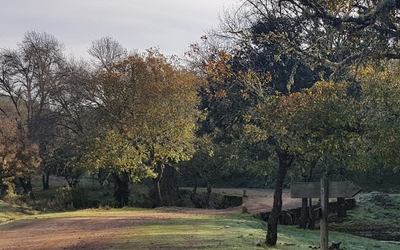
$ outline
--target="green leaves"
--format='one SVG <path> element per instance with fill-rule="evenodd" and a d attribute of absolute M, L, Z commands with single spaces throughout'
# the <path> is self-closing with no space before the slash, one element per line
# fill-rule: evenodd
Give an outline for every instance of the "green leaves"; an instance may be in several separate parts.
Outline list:
<path fill-rule="evenodd" d="M 193 152 L 192 143 L 197 116 L 197 88 L 201 83 L 200 78 L 188 71 L 179 68 L 156 50 L 150 50 L 145 53 L 125 57 L 110 64 L 106 70 L 100 70 L 94 83 L 96 91 L 95 96 L 98 100 L 97 115 L 98 119 L 104 121 L 104 133 L 94 144 L 92 161 L 97 168 L 106 168 L 115 174 L 128 173 L 135 181 L 147 177 L 154 177 L 158 175 L 159 167 L 168 164 L 190 159 Z"/>
<path fill-rule="evenodd" d="M 114 131 L 108 131 L 104 138 L 96 138 L 91 148 L 85 156 L 85 161 L 93 167 L 93 169 L 106 169 L 108 172 L 119 175 L 123 173 L 128 173 L 133 181 L 136 182 L 147 177 L 153 177 L 154 175 L 150 166 L 146 166 L 142 161 L 146 159 L 145 153 L 143 149 L 132 144 L 133 143 L 121 134 Z"/>
<path fill-rule="evenodd" d="M 366 67 L 361 70 L 360 79 L 362 82 L 363 95 L 362 104 L 362 110 L 364 117 L 363 121 L 367 128 L 364 140 L 366 147 L 366 164 L 374 166 L 379 165 L 387 167 L 398 171 L 400 163 L 399 155 L 397 150 L 400 146 L 400 128 L 399 124 L 400 120 L 400 87 L 398 83 L 400 76 L 397 69 L 399 62 L 387 63 L 386 68 L 382 69 L 378 69 L 371 67 Z"/>

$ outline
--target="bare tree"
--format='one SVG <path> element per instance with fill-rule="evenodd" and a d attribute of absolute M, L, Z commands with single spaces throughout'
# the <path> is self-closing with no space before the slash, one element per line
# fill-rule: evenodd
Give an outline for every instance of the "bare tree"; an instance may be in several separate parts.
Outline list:
<path fill-rule="evenodd" d="M 7 49 L 3 49 L 0 54 L 0 68 L 1 72 L 0 79 L 0 94 L 8 98 L 14 109 L 12 113 L 16 120 L 18 128 L 22 129 L 29 140 L 40 145 L 41 132 L 43 131 L 43 121 L 49 114 L 52 103 L 50 96 L 51 90 L 56 85 L 60 78 L 59 72 L 64 66 L 65 61 L 63 55 L 64 45 L 53 36 L 44 32 L 42 33 L 32 31 L 26 33 L 22 41 L 16 50 Z M 30 175 L 21 181 L 22 186 L 30 187 Z"/>
<path fill-rule="evenodd" d="M 93 41 L 91 46 L 88 50 L 88 52 L 99 64 L 99 68 L 103 68 L 107 71 L 111 71 L 111 66 L 128 54 L 127 51 L 119 42 L 114 39 L 110 37 L 104 37 L 97 40 Z"/>

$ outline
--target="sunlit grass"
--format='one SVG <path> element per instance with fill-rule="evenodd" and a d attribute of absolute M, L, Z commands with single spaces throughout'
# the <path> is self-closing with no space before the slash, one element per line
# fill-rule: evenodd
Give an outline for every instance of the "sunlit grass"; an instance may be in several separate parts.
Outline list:
<path fill-rule="evenodd" d="M 264 244 L 266 232 L 266 223 L 256 219 L 247 214 L 229 215 L 216 215 L 180 213 L 179 210 L 174 211 L 170 209 L 135 209 L 131 208 L 117 209 L 89 209 L 70 212 L 28 215 L 28 213 L 18 212 L 18 208 L 6 206 L 4 202 L 0 202 L 0 216 L 12 213 L 16 216 L 12 221 L 8 218 L 9 222 L 0 226 L 0 230 L 5 230 L 15 223 L 28 223 L 32 219 L 36 223 L 40 223 L 41 219 L 71 218 L 82 217 L 100 217 L 109 218 L 114 216 L 127 217 L 146 218 L 135 226 L 124 228 L 124 233 L 117 237 L 110 239 L 113 249 L 200 249 L 272 249 Z M 273 249 L 287 250 L 292 249 L 311 249 L 319 246 L 319 231 L 301 230 L 294 226 L 279 226 L 278 243 Z M 342 242 L 341 247 L 345 249 L 384 249 L 391 250 L 398 249 L 398 245 L 389 244 L 361 237 L 330 231 L 329 236 L 330 241 Z M 261 246 L 257 246 L 255 242 L 260 242 Z M 5 210 L 13 210 L 13 212 Z"/>
<path fill-rule="evenodd" d="M 0 201 L 0 225 L 6 222 L 15 220 L 28 218 L 32 215 L 36 214 L 39 212 L 33 210 L 30 208 L 25 206 L 13 204 L 10 204 L 1 200 Z"/>

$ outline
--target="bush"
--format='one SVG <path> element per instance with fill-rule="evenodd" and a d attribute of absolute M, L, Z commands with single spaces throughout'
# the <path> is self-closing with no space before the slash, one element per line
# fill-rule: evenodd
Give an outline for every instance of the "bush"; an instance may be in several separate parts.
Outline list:
<path fill-rule="evenodd" d="M 68 187 L 61 187 L 56 190 L 56 191 L 52 199 L 52 209 L 64 211 L 67 210 L 81 209 L 88 208 L 91 203 L 88 198 L 87 190 L 83 187 L 72 188 Z"/>
<path fill-rule="evenodd" d="M 64 211 L 68 209 L 73 200 L 72 195 L 72 189 L 69 187 L 64 186 L 57 189 L 51 200 L 51 204 L 50 204 L 52 209 L 57 210 Z"/>
<path fill-rule="evenodd" d="M 135 207 L 146 208 L 153 208 L 155 205 L 153 201 L 155 201 L 150 198 L 150 196 L 140 192 L 134 191 L 135 192 L 131 192 L 129 199 L 129 206 Z"/>
<path fill-rule="evenodd" d="M 90 207 L 90 204 L 87 190 L 83 187 L 76 187 L 71 190 L 72 200 L 72 204 L 75 209 L 82 209 Z"/>

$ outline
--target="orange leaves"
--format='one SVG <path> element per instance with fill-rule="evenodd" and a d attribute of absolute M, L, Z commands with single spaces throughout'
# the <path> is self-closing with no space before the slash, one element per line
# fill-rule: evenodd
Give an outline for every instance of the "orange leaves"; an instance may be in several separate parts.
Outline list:
<path fill-rule="evenodd" d="M 353 4 L 351 0 L 337 0 L 333 1 L 329 0 L 320 0 L 321 5 L 327 6 L 326 7 L 326 8 L 330 13 L 338 15 L 344 15 L 350 13 L 353 7 Z"/>
<path fill-rule="evenodd" d="M 227 93 L 225 89 L 220 89 L 222 90 L 217 91 L 214 96 L 218 98 L 225 98 L 227 97 Z"/>
<path fill-rule="evenodd" d="M 5 177 L 14 177 L 16 178 L 25 176 L 34 171 L 39 165 L 41 161 L 39 154 L 39 149 L 37 144 L 31 142 L 27 137 L 22 128 L 18 129 L 18 125 L 15 121 L 4 119 L 0 119 L 0 164 L 1 174 Z"/>
<path fill-rule="evenodd" d="M 214 58 L 208 60 L 205 65 L 205 73 L 209 76 L 210 76 L 213 81 L 222 83 L 227 79 L 233 76 L 231 72 L 231 66 L 229 62 L 232 58 L 232 56 L 227 53 L 223 51 L 220 51 L 216 53 Z"/>

